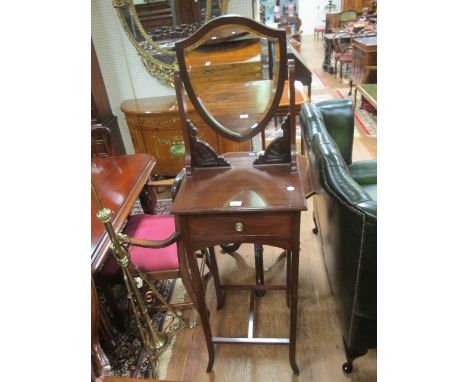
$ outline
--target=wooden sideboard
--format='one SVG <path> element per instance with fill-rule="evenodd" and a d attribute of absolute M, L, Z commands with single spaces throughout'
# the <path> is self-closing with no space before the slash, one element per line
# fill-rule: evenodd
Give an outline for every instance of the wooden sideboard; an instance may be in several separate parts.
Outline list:
<path fill-rule="evenodd" d="M 375 11 L 377 7 L 376 1 L 372 0 L 343 0 L 342 7 L 342 11 L 344 12 L 350 10 L 355 10 L 359 15 L 364 7 L 368 7 L 369 13 L 371 13 Z"/>
<path fill-rule="evenodd" d="M 326 13 L 326 32 L 328 33 L 329 30 L 332 30 L 339 29 L 340 24 L 339 17 L 341 13 L 342 12 L 329 12 L 331 13 Z"/>
<path fill-rule="evenodd" d="M 364 37 L 354 39 L 352 43 L 353 45 L 353 51 L 352 64 L 350 78 L 354 84 L 359 84 L 363 82 L 376 82 L 376 78 L 366 78 L 366 67 L 371 66 L 377 66 L 377 37 Z M 371 74 L 375 77 L 375 72 Z"/>
<path fill-rule="evenodd" d="M 185 160 L 184 143 L 179 117 L 176 96 L 165 96 L 135 99 L 124 101 L 120 107 L 125 114 L 134 147 L 136 153 L 146 153 L 156 157 L 156 165 L 153 170 L 153 175 L 174 176 L 182 169 Z M 190 118 L 198 130 L 200 138 L 209 144 L 220 154 L 238 151 L 252 151 L 251 141 L 238 143 L 225 138 L 215 133 L 201 118 L 189 102 L 187 105 Z"/>

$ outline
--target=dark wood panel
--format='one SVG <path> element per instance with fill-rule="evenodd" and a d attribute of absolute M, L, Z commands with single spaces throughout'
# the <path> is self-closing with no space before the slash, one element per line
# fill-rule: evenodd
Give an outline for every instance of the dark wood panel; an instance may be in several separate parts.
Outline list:
<path fill-rule="evenodd" d="M 112 112 L 104 82 L 97 57 L 94 46 L 91 40 L 91 124 L 99 124 L 109 128 L 110 130 L 112 146 L 116 154 L 125 154 L 125 150 L 122 138 L 118 124 L 117 117 Z"/>
<path fill-rule="evenodd" d="M 145 31 L 150 32 L 157 28 L 161 26 L 171 26 L 173 23 L 172 11 L 170 6 L 169 1 L 161 1 L 157 2 L 142 4 L 136 4 L 135 7 L 137 13 L 140 21 Z"/>
<path fill-rule="evenodd" d="M 198 1 L 188 0 L 176 0 L 175 3 L 176 10 L 178 22 L 180 24 L 187 24 L 196 23 L 200 22 L 200 6 Z"/>
<path fill-rule="evenodd" d="M 342 6 L 342 10 L 343 12 L 349 10 L 354 10 L 360 14 L 362 11 L 363 7 L 368 7 L 370 13 L 374 12 L 376 8 L 376 1 L 370 0 L 343 0 Z"/>

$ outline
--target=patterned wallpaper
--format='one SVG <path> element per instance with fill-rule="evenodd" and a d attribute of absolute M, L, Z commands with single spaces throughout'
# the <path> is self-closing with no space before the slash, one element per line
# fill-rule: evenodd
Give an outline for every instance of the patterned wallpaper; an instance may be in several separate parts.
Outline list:
<path fill-rule="evenodd" d="M 92 30 L 92 37 L 105 84 L 113 114 L 117 116 L 125 148 L 128 154 L 134 154 L 133 145 L 124 114 L 120 110 L 121 103 L 125 100 L 135 98 L 151 97 L 175 94 L 174 89 L 158 82 L 155 78 L 148 74 L 134 48 L 121 26 L 120 22 L 111 0 L 92 0 L 92 18 L 91 22 Z M 227 12 L 252 17 L 251 0 L 230 0 Z"/>

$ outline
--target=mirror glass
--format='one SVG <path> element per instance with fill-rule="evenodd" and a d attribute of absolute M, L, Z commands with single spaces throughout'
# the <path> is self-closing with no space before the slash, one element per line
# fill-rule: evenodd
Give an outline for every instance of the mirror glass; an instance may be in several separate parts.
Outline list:
<path fill-rule="evenodd" d="M 266 117 L 272 106 L 278 86 L 279 75 L 280 45 L 279 39 L 264 35 L 243 25 L 231 24 L 225 24 L 209 31 L 194 44 L 184 48 L 183 53 L 188 78 L 197 102 L 209 118 L 213 120 L 218 130 L 236 140 L 242 140 L 258 133 L 259 125 Z"/>

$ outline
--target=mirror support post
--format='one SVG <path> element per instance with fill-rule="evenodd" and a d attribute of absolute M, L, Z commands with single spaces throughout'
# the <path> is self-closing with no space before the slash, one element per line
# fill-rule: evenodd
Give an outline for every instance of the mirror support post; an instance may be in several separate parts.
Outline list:
<path fill-rule="evenodd" d="M 293 59 L 289 59 L 288 62 L 289 89 L 289 123 L 291 154 L 291 158 L 290 169 L 293 173 L 298 171 L 297 167 L 296 150 L 296 121 L 295 98 L 295 63 Z"/>
<path fill-rule="evenodd" d="M 174 81 L 179 112 L 180 126 L 182 131 L 185 144 L 185 168 L 187 176 L 191 176 L 192 172 L 192 156 L 190 144 L 189 145 L 190 140 L 187 129 L 186 124 L 187 123 L 186 116 L 186 112 L 187 108 L 186 106 L 186 102 L 183 95 L 183 85 L 180 77 L 180 73 L 178 70 L 174 72 Z"/>

